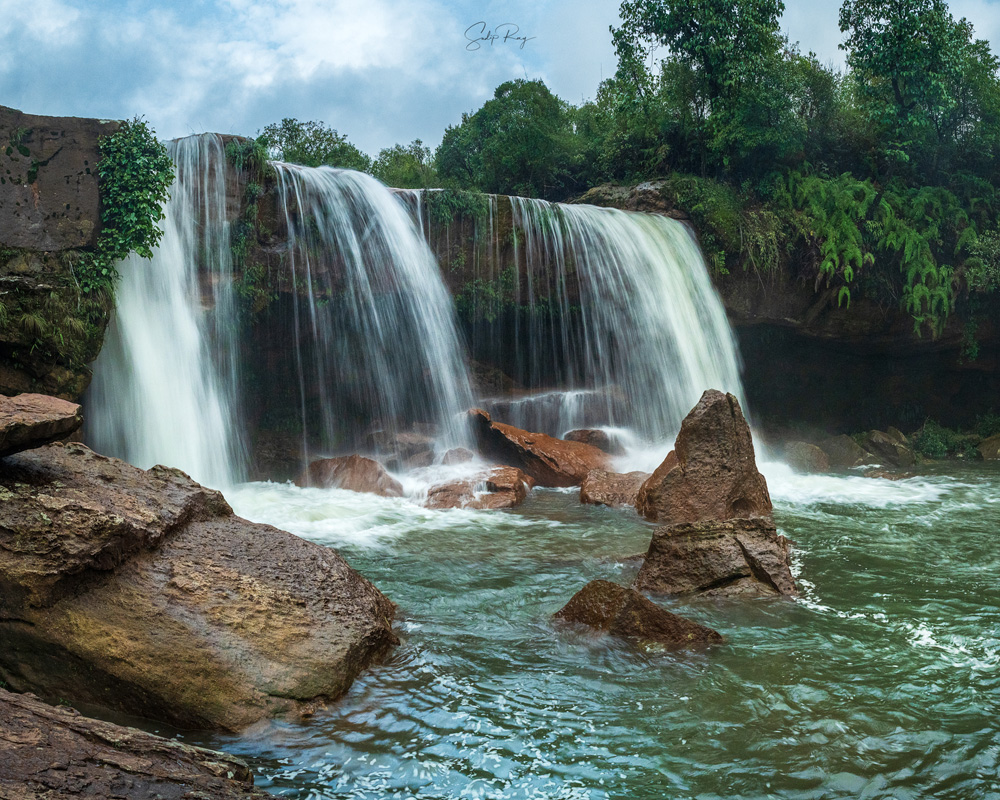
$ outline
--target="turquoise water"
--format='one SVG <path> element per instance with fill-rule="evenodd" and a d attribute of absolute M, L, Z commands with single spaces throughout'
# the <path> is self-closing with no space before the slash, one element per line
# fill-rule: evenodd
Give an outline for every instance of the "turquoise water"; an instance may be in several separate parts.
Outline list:
<path fill-rule="evenodd" d="M 537 491 L 524 507 L 512 512 L 429 512 L 408 501 L 271 484 L 250 484 L 229 494 L 238 512 L 336 548 L 400 606 L 398 628 L 403 644 L 387 662 L 361 676 L 341 703 L 303 724 L 270 723 L 241 736 L 186 736 L 192 741 L 226 749 L 251 761 L 261 787 L 295 798 L 830 798 L 1000 798 L 1000 591 L 999 587 L 1000 468 L 954 465 L 900 483 L 856 477 L 796 476 L 780 465 L 765 466 L 779 529 L 797 543 L 794 566 L 803 592 L 800 600 L 661 602 L 725 634 L 727 643 L 699 653 L 648 653 L 628 643 L 553 627 L 548 618 L 593 577 L 628 582 L 638 566 L 625 557 L 645 550 L 653 528 L 628 511 L 580 506 L 573 492 Z"/>

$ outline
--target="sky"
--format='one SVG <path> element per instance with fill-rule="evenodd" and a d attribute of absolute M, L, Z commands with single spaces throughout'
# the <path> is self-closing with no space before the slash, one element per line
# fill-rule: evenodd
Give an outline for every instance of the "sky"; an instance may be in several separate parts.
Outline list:
<path fill-rule="evenodd" d="M 516 78 L 542 79 L 559 97 L 576 104 L 593 97 L 601 80 L 614 74 L 616 63 L 608 26 L 618 25 L 618 0 L 211 0 L 174 0 L 168 3 L 133 0 L 0 0 L 0 104 L 37 114 L 115 118 L 145 117 L 163 139 L 208 131 L 254 135 L 267 124 L 286 117 L 327 122 L 367 153 L 418 138 L 436 147 L 447 125 L 460 123 L 462 113 L 476 111 L 502 82 Z M 823 63 L 843 66 L 838 23 L 839 0 L 787 0 L 782 26 L 804 52 L 815 51 Z M 1000 0 L 951 0 L 952 13 L 973 22 L 977 36 L 1000 48 Z"/>

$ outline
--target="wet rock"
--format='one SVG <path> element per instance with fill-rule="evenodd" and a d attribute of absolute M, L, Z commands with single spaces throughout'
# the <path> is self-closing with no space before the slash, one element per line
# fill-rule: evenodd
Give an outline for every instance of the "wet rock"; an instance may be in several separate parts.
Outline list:
<path fill-rule="evenodd" d="M 382 465 L 372 459 L 355 454 L 350 456 L 317 460 L 311 463 L 307 469 L 296 481 L 296 485 L 304 487 L 337 488 L 364 493 L 371 493 L 386 497 L 401 497 L 403 493 L 401 484 L 390 475 Z"/>
<path fill-rule="evenodd" d="M 861 447 L 871 453 L 880 463 L 895 467 L 910 467 L 916 462 L 916 456 L 912 449 L 887 433 L 873 430 L 863 435 L 860 442 Z"/>
<path fill-rule="evenodd" d="M 881 479 L 895 481 L 909 479 L 915 477 L 915 473 L 899 472 L 893 472 L 882 469 L 875 468 L 863 471 L 863 477 L 875 479 Z"/>
<path fill-rule="evenodd" d="M 7 800 L 54 800 L 58 798 L 85 797 L 119 800 L 137 798 L 238 800 L 272 796 L 253 787 L 253 773 L 244 762 L 226 753 L 195 747 L 130 728 L 84 717 L 72 708 L 48 706 L 32 695 L 19 695 L 0 689 L 0 798 Z"/>
<path fill-rule="evenodd" d="M 901 445 L 908 447 L 910 446 L 910 442 L 907 436 L 898 429 L 891 426 L 886 430 L 886 434 L 894 441 Z"/>
<path fill-rule="evenodd" d="M 343 694 L 360 671 L 379 660 L 398 642 L 391 629 L 395 606 L 333 551 L 271 527 L 236 518 L 220 493 L 199 486 L 181 471 L 160 467 L 147 471 L 98 455 L 80 444 L 55 444 L 7 457 L 0 466 L 0 679 L 16 690 L 98 706 L 190 727 L 238 730 L 270 715 L 293 713 Z"/>
<path fill-rule="evenodd" d="M 425 432 L 427 430 L 433 430 L 436 426 L 425 426 L 425 431 L 411 431 L 397 432 L 380 431 L 366 436 L 366 443 L 372 450 L 383 458 L 387 466 L 392 469 L 412 469 L 431 465 L 434 461 L 434 451 L 435 441 L 431 433 Z"/>
<path fill-rule="evenodd" d="M 463 508 L 485 510 L 495 510 L 515 507 L 521 505 L 527 497 L 527 493 L 534 485 L 534 481 L 519 469 L 511 467 L 497 467 L 468 479 L 448 482 L 431 487 L 428 491 L 427 508 L 438 509 Z"/>
<path fill-rule="evenodd" d="M 653 643 L 677 648 L 719 643 L 723 641 L 723 637 L 713 630 L 678 616 L 655 604 L 635 590 L 602 580 L 590 582 L 573 597 L 566 606 L 554 615 L 554 619 L 586 625 L 615 636 L 637 639 L 645 643 Z"/>
<path fill-rule="evenodd" d="M 772 520 L 766 516 L 719 521 L 704 521 L 663 526 L 656 529 L 644 562 L 636 578 L 635 587 L 641 591 L 676 595 L 709 594 L 716 596 L 762 596 L 775 595 L 794 596 L 797 592 L 790 569 L 790 542 L 778 533 Z"/>
<path fill-rule="evenodd" d="M 20 394 L 15 397 L 0 396 L 0 457 L 45 445 L 63 438 L 78 430 L 83 422 L 79 405 L 50 396 L 38 394 Z"/>
<path fill-rule="evenodd" d="M 665 524 L 727 519 L 771 514 L 772 506 L 765 480 L 757 470 L 751 432 L 734 395 L 708 390 L 684 420 L 675 444 L 675 448 L 640 489 L 636 503 L 637 511 L 647 519 Z"/>
<path fill-rule="evenodd" d="M 475 454 L 471 451 L 465 448 L 459 447 L 447 451 L 443 457 L 442 462 L 445 465 L 454 465 L 471 461 L 475 458 Z"/>
<path fill-rule="evenodd" d="M 580 486 L 589 472 L 594 469 L 607 469 L 609 462 L 608 455 L 595 447 L 584 443 L 564 441 L 544 434 L 530 432 L 504 424 L 492 422 L 489 414 L 479 409 L 470 411 L 470 425 L 481 453 L 488 458 L 499 463 L 519 468 L 534 479 L 539 486 L 554 487 Z"/>
<path fill-rule="evenodd" d="M 820 447 L 827 456 L 831 469 L 848 469 L 867 464 L 875 463 L 875 458 L 863 448 L 848 435 L 839 435 L 825 440 L 820 443 Z"/>
<path fill-rule="evenodd" d="M 579 429 L 571 431 L 564 436 L 563 440 L 578 442 L 591 445 L 608 454 L 617 456 L 624 454 L 624 449 L 619 441 L 613 438 L 605 431 L 597 429 Z"/>
<path fill-rule="evenodd" d="M 651 474 L 638 471 L 623 474 L 599 470 L 591 470 L 581 486 L 580 497 L 580 502 L 586 504 L 614 506 L 634 506 L 639 490 Z"/>
<path fill-rule="evenodd" d="M 828 472 L 830 468 L 830 462 L 825 452 L 820 447 L 803 442 L 793 442 L 785 447 L 785 457 L 788 464 L 797 472 L 814 473 Z"/>
<path fill-rule="evenodd" d="M 995 460 L 1000 459 L 1000 435 L 995 435 L 984 440 L 978 445 L 978 449 L 983 459 L 988 460 Z"/>

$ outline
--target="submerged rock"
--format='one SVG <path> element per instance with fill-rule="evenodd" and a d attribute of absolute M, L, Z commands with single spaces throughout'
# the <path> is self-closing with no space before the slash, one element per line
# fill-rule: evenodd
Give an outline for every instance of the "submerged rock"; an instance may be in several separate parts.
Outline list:
<path fill-rule="evenodd" d="M 521 505 L 527 497 L 528 490 L 534 486 L 534 481 L 519 469 L 511 467 L 496 467 L 488 471 L 468 479 L 453 481 L 434 486 L 429 489 L 426 504 L 427 508 L 438 509 L 465 508 L 469 509 L 492 510 L 511 508 Z"/>
<path fill-rule="evenodd" d="M 585 443 L 597 448 L 606 453 L 613 455 L 623 455 L 625 451 L 620 442 L 613 438 L 605 431 L 597 429 L 579 429 L 568 432 L 563 438 L 564 440 Z"/>
<path fill-rule="evenodd" d="M 221 494 L 198 485 L 181 471 L 157 466 L 148 472 L 94 453 L 81 444 L 54 444 L 0 461 L 0 678 L 13 688 L 193 727 L 238 730 L 269 715 L 300 712 L 344 694 L 360 671 L 379 660 L 398 642 L 390 626 L 396 606 L 333 551 L 267 525 L 255 524 L 235 516 Z"/>
<path fill-rule="evenodd" d="M 894 467 L 908 467 L 914 465 L 916 461 L 916 455 L 910 447 L 888 433 L 873 430 L 863 435 L 860 444 L 863 449 L 869 452 L 882 464 Z"/>
<path fill-rule="evenodd" d="M 772 520 L 766 516 L 718 521 L 704 521 L 663 526 L 655 530 L 644 562 L 636 578 L 635 587 L 641 591 L 676 595 L 707 594 L 719 596 L 739 596 L 796 595 L 797 591 L 790 569 L 790 542 L 778 533 Z"/>
<path fill-rule="evenodd" d="M 636 502 L 637 511 L 647 519 L 665 524 L 768 515 L 772 512 L 772 505 L 764 478 L 757 470 L 751 434 L 737 399 L 732 395 L 709 389 L 684 420 L 673 450 L 640 489 Z"/>
<path fill-rule="evenodd" d="M 634 506 L 640 489 L 644 482 L 649 478 L 651 474 L 638 471 L 623 474 L 599 470 L 591 470 L 585 478 L 580 491 L 580 502 L 586 504 L 614 506 Z"/>
<path fill-rule="evenodd" d="M 304 473 L 296 479 L 296 485 L 303 487 L 337 488 L 364 493 L 371 493 L 386 497 L 399 497 L 403 495 L 402 485 L 388 473 L 382 465 L 372 459 L 355 454 L 350 456 L 323 459 L 312 462 Z"/>
<path fill-rule="evenodd" d="M 848 435 L 839 435 L 825 440 L 820 443 L 820 447 L 827 456 L 831 468 L 838 469 L 849 469 L 860 466 L 874 463 L 876 459 Z"/>
<path fill-rule="evenodd" d="M 686 647 L 724 642 L 722 635 L 713 630 L 678 616 L 655 604 L 635 590 L 602 580 L 593 580 L 582 589 L 553 617 L 561 621 L 579 623 L 616 636 L 637 639 L 645 643 L 653 643 L 674 647 Z"/>
<path fill-rule="evenodd" d="M 42 446 L 66 437 L 81 427 L 83 421 L 79 405 L 47 395 L 35 394 L 21 394 L 14 397 L 0 396 L 0 458 L 15 453 Z"/>
<path fill-rule="evenodd" d="M 78 796 L 124 800 L 135 798 L 208 798 L 226 800 L 273 797 L 262 790 L 254 789 L 252 770 L 241 760 L 222 752 L 195 747 L 130 728 L 84 717 L 72 708 L 49 706 L 31 695 L 19 695 L 0 689 L 0 798 L 12 800 L 53 800 Z"/>
<path fill-rule="evenodd" d="M 830 463 L 826 454 L 820 447 L 803 442 L 793 442 L 785 447 L 785 457 L 788 465 L 797 471 L 808 473 L 818 473 L 830 471 Z"/>
<path fill-rule="evenodd" d="M 597 448 L 584 443 L 565 441 L 540 433 L 534 433 L 500 423 L 492 422 L 489 414 L 479 409 L 475 409 L 469 412 L 471 427 L 479 448 L 484 456 L 499 463 L 519 468 L 534 479 L 538 485 L 548 487 L 567 487 L 580 485 L 591 470 L 608 468 L 609 456 Z"/>

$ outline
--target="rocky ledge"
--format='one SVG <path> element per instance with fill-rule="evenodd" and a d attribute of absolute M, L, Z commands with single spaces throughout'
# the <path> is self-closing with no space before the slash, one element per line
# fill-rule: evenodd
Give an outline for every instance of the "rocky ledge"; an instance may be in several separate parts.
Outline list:
<path fill-rule="evenodd" d="M 80 444 L 54 444 L 0 459 L 0 642 L 0 678 L 15 690 L 86 703 L 183 726 L 238 730 L 268 715 L 309 712 L 316 704 L 342 696 L 359 672 L 385 656 L 398 641 L 391 628 L 395 606 L 335 552 L 266 525 L 255 524 L 235 516 L 221 494 L 198 485 L 180 470 L 158 467 L 145 471 L 97 454 Z"/>

